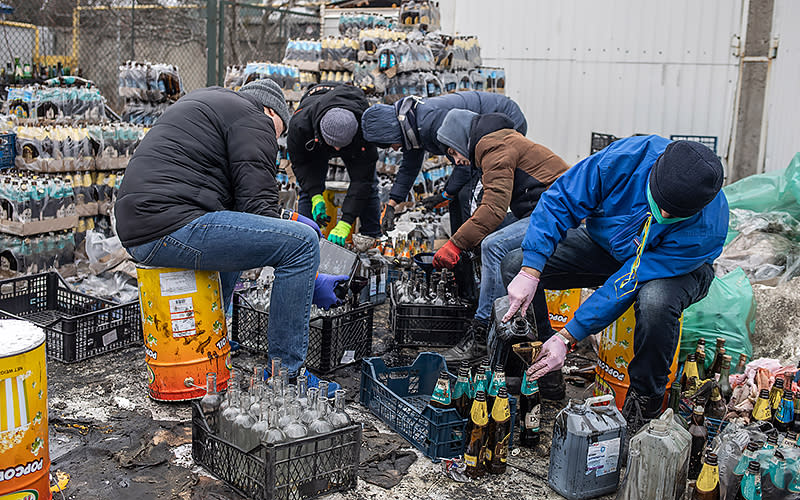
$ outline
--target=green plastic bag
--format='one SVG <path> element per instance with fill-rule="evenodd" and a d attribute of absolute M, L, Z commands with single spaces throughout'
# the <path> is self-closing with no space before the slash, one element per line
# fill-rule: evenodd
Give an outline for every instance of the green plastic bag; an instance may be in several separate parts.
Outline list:
<path fill-rule="evenodd" d="M 732 363 L 735 367 L 741 354 L 746 354 L 750 361 L 753 351 L 751 340 L 756 325 L 756 305 L 751 285 L 742 268 L 737 268 L 720 278 L 715 277 L 705 298 L 684 310 L 683 330 L 680 348 L 680 360 L 684 361 L 687 355 L 695 351 L 697 340 L 702 337 L 706 339 L 706 364 L 709 368 L 715 356 L 716 337 L 726 338 L 726 353 L 732 357 Z"/>
<path fill-rule="evenodd" d="M 797 153 L 791 161 L 787 168 L 781 171 L 754 175 L 740 180 L 728 186 L 723 189 L 727 199 L 730 209 L 738 208 L 750 210 L 757 212 L 780 211 L 787 212 L 797 219 L 800 219 L 800 153 Z"/>

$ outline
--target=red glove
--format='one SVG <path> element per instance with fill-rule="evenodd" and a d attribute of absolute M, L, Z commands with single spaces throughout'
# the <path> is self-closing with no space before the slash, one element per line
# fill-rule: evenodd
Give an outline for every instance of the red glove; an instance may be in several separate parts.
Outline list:
<path fill-rule="evenodd" d="M 460 257 L 461 250 L 450 241 L 447 241 L 444 246 L 435 253 L 433 260 L 433 266 L 438 269 L 444 268 L 451 269 L 456 265 Z"/>

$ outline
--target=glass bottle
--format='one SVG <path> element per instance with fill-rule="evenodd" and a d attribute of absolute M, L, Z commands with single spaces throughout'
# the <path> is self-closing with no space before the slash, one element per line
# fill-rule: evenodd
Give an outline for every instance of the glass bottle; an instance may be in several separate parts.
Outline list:
<path fill-rule="evenodd" d="M 740 354 L 738 362 L 734 370 L 733 371 L 734 374 L 743 374 L 745 370 L 747 362 L 747 355 L 745 354 Z"/>
<path fill-rule="evenodd" d="M 798 434 L 792 430 L 787 431 L 781 446 L 787 448 L 798 447 Z"/>
<path fill-rule="evenodd" d="M 723 420 L 727 411 L 727 407 L 722 398 L 720 390 L 718 386 L 714 386 L 712 389 L 711 395 L 705 409 L 705 415 L 708 417 Z"/>
<path fill-rule="evenodd" d="M 233 424 L 240 411 L 239 406 L 239 389 L 236 383 L 230 386 L 226 395 L 227 402 L 227 406 L 222 412 L 219 427 L 219 436 L 223 439 L 229 442 L 233 442 Z"/>
<path fill-rule="evenodd" d="M 699 343 L 696 347 L 695 355 L 696 361 L 696 365 L 698 373 L 698 377 L 701 381 L 707 378 L 706 369 L 705 367 L 706 357 L 704 346 Z"/>
<path fill-rule="evenodd" d="M 276 377 L 272 377 L 271 381 L 272 383 L 272 406 L 279 408 L 284 407 L 284 401 L 285 389 L 282 378 L 280 376 Z"/>
<path fill-rule="evenodd" d="M 328 420 L 328 399 L 326 396 L 318 397 L 317 412 L 317 418 L 309 426 L 309 433 L 317 435 L 321 435 L 329 433 L 334 429 L 333 425 Z"/>
<path fill-rule="evenodd" d="M 772 414 L 776 413 L 779 405 L 782 398 L 784 387 L 784 380 L 781 378 L 776 378 L 771 389 L 770 389 L 768 397 L 769 401 L 770 410 Z"/>
<path fill-rule="evenodd" d="M 470 421 L 468 425 L 466 434 L 469 438 L 464 455 L 464 462 L 466 466 L 465 474 L 469 477 L 476 478 L 485 475 L 484 461 L 486 440 L 488 436 L 488 427 L 489 421 L 485 393 L 481 390 L 476 392 L 470 414 Z"/>
<path fill-rule="evenodd" d="M 454 401 L 454 405 L 461 418 L 469 418 L 469 414 L 471 410 L 472 403 L 470 394 L 469 373 L 469 365 L 467 361 L 462 361 L 460 366 L 457 380 L 453 389 L 452 400 Z"/>
<path fill-rule="evenodd" d="M 722 365 L 723 358 L 726 354 L 726 349 L 724 346 L 725 342 L 724 338 L 719 337 L 717 340 L 717 345 L 716 345 L 714 362 L 713 362 L 709 371 L 709 377 L 713 377 L 720 373 Z"/>
<path fill-rule="evenodd" d="M 309 425 L 318 418 L 318 407 L 317 405 L 319 397 L 319 388 L 308 388 L 307 394 L 308 400 L 308 406 L 302 413 L 300 420 L 304 425 Z"/>
<path fill-rule="evenodd" d="M 754 460 L 759 449 L 760 445 L 757 441 L 751 440 L 748 444 L 734 469 L 728 482 L 726 498 L 734 498 L 741 482 L 747 470 L 749 463 Z"/>
<path fill-rule="evenodd" d="M 539 444 L 540 436 L 541 394 L 540 396 L 537 380 L 530 378 L 526 370 L 523 375 L 520 398 L 520 421 L 519 440 L 521 445 L 525 447 L 532 448 Z"/>
<path fill-rule="evenodd" d="M 449 375 L 446 371 L 441 371 L 429 403 L 431 407 L 445 410 L 454 407 L 454 404 L 452 400 L 451 393 Z"/>
<path fill-rule="evenodd" d="M 255 422 L 252 427 L 252 431 L 259 440 L 259 441 L 263 441 L 263 436 L 269 428 L 270 408 L 268 404 L 259 405 L 259 414 Z"/>
<path fill-rule="evenodd" d="M 800 434 L 800 390 L 795 394 L 794 409 L 794 414 L 792 426 L 792 429 L 795 433 Z"/>
<path fill-rule="evenodd" d="M 308 390 L 307 377 L 303 375 L 297 376 L 297 400 L 300 404 L 303 410 L 308 407 L 307 390 Z"/>
<path fill-rule="evenodd" d="M 729 355 L 725 355 L 723 358 L 719 379 L 719 388 L 724 402 L 729 402 L 732 394 L 732 388 L 729 381 L 731 358 Z"/>
<path fill-rule="evenodd" d="M 276 357 L 271 359 L 271 366 L 269 384 L 272 386 L 274 391 L 274 382 L 280 374 L 280 370 L 282 366 L 282 362 L 281 358 Z"/>
<path fill-rule="evenodd" d="M 337 429 L 345 427 L 351 424 L 351 420 L 345 411 L 345 390 L 340 389 L 335 391 L 334 410 L 328 415 L 328 419 L 333 427 Z"/>
<path fill-rule="evenodd" d="M 283 430 L 288 440 L 295 440 L 307 437 L 309 432 L 307 427 L 300 420 L 300 406 L 299 402 L 295 401 L 288 407 L 288 413 L 290 417 L 290 422 Z"/>
<path fill-rule="evenodd" d="M 268 419 L 268 423 L 267 430 L 262 434 L 261 439 L 262 444 L 279 444 L 285 442 L 287 439 L 283 431 L 278 424 L 279 413 L 277 409 L 264 405 L 267 409 Z"/>
<path fill-rule="evenodd" d="M 785 458 L 782 452 L 777 448 L 769 462 L 768 469 L 762 478 L 762 495 L 766 498 L 781 498 L 792 478 L 791 472 L 787 470 L 787 466 Z"/>
<path fill-rule="evenodd" d="M 769 421 L 771 418 L 771 412 L 769 399 L 770 395 L 769 391 L 766 389 L 762 389 L 754 405 L 752 412 L 752 421 Z"/>
<path fill-rule="evenodd" d="M 254 449 L 260 443 L 258 437 L 253 433 L 252 428 L 256 422 L 249 411 L 249 401 L 245 395 L 239 395 L 240 406 L 239 411 L 232 424 L 232 433 L 233 443 L 242 449 L 248 452 Z"/>
<path fill-rule="evenodd" d="M 681 387 L 680 380 L 675 379 L 670 389 L 669 408 L 673 409 L 673 419 L 681 425 L 684 429 L 688 429 L 688 423 L 680 413 Z"/>
<path fill-rule="evenodd" d="M 688 475 L 689 480 L 696 480 L 699 474 L 702 464 L 702 456 L 706 445 L 708 433 L 704 420 L 704 407 L 697 405 L 693 411 L 690 425 L 688 430 L 692 437 L 691 444 Z"/>
<path fill-rule="evenodd" d="M 329 382 L 324 380 L 320 380 L 318 384 L 319 391 L 318 396 L 321 397 L 329 397 Z"/>
<path fill-rule="evenodd" d="M 754 460 L 750 462 L 736 494 L 735 500 L 762 500 L 761 481 L 761 468 L 759 462 Z"/>
<path fill-rule="evenodd" d="M 695 354 L 691 353 L 687 357 L 684 367 L 684 372 L 681 381 L 682 392 L 690 393 L 688 394 L 691 395 L 696 391 L 699 378 L 698 368 Z"/>
<path fill-rule="evenodd" d="M 777 410 L 774 415 L 773 424 L 778 431 L 782 433 L 786 433 L 792 425 L 794 414 L 794 393 L 790 390 L 784 390 L 782 399 Z"/>
<path fill-rule="evenodd" d="M 778 448 L 778 432 L 771 432 L 768 436 L 766 441 L 762 449 L 766 450 L 770 450 Z"/>
<path fill-rule="evenodd" d="M 506 383 L 505 374 L 502 365 L 497 365 L 491 381 L 487 395 L 487 404 L 490 414 L 492 413 L 493 405 L 496 398 L 499 393 L 499 391 L 502 387 L 506 387 Z"/>
<path fill-rule="evenodd" d="M 491 417 L 489 421 L 485 460 L 485 466 L 489 473 L 494 474 L 501 474 L 505 472 L 507 465 L 507 460 L 511 428 L 512 424 L 510 418 L 510 410 L 507 390 L 505 386 L 501 386 L 495 399 L 490 415 Z"/>
<path fill-rule="evenodd" d="M 207 389 L 206 393 L 200 401 L 201 408 L 206 416 L 212 415 L 219 411 L 222 401 L 222 397 L 217 390 L 217 375 L 213 372 L 209 372 L 207 375 Z"/>
<path fill-rule="evenodd" d="M 720 483 L 718 462 L 716 453 L 708 453 L 696 482 L 693 496 L 693 500 L 720 500 Z"/>

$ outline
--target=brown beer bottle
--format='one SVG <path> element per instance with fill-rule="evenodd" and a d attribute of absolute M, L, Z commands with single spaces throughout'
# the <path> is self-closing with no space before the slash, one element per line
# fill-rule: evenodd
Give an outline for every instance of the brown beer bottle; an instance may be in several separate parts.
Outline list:
<path fill-rule="evenodd" d="M 745 354 L 740 354 L 739 360 L 733 372 L 735 374 L 743 374 L 745 371 L 746 366 L 747 362 L 747 355 Z"/>
<path fill-rule="evenodd" d="M 695 355 L 698 374 L 698 379 L 703 380 L 707 378 L 705 366 L 706 357 L 704 345 L 698 344 L 696 347 Z"/>
<path fill-rule="evenodd" d="M 681 380 L 681 388 L 683 392 L 688 392 L 692 394 L 696 391 L 699 380 L 699 376 L 695 353 L 691 353 L 687 357 L 684 367 L 684 371 Z"/>
<path fill-rule="evenodd" d="M 722 398 L 720 389 L 717 385 L 712 388 L 711 395 L 705 409 L 705 416 L 712 418 L 723 420 L 727 411 L 727 406 Z"/>
<path fill-rule="evenodd" d="M 721 366 L 723 358 L 721 357 L 726 354 L 725 345 L 726 340 L 721 337 L 717 337 L 716 339 L 715 356 L 714 360 L 709 371 L 709 377 L 713 377 L 714 375 L 719 374 L 721 370 Z"/>
<path fill-rule="evenodd" d="M 692 437 L 689 464 L 688 476 L 689 480 L 694 480 L 698 477 L 702 464 L 702 459 L 707 440 L 708 432 L 704 420 L 704 407 L 697 405 L 694 408 L 691 418 L 691 422 L 688 430 Z"/>
<path fill-rule="evenodd" d="M 439 377 L 431 399 L 429 403 L 431 407 L 442 409 L 449 409 L 455 407 L 451 397 L 450 382 L 448 373 L 446 371 L 442 371 Z"/>
<path fill-rule="evenodd" d="M 476 394 L 470 413 L 470 420 L 467 426 L 467 435 L 469 439 L 464 454 L 464 462 L 466 466 L 465 474 L 469 477 L 474 478 L 480 477 L 485 474 L 484 463 L 483 465 L 486 441 L 488 436 L 488 427 L 489 421 L 485 393 L 480 389 Z"/>
<path fill-rule="evenodd" d="M 507 390 L 506 387 L 501 387 L 498 393 L 492 408 L 488 429 L 488 438 L 486 447 L 485 466 L 489 473 L 494 474 L 501 474 L 505 472 L 508 453 L 511 428 L 510 410 Z"/>
<path fill-rule="evenodd" d="M 725 355 L 722 362 L 722 368 L 718 382 L 723 401 L 729 402 L 732 394 L 732 388 L 729 380 L 731 360 L 731 356 Z"/>
<path fill-rule="evenodd" d="M 470 394 L 469 367 L 468 363 L 466 361 L 462 361 L 455 386 L 453 389 L 452 399 L 456 410 L 462 418 L 468 418 L 471 410 L 472 402 Z"/>
<path fill-rule="evenodd" d="M 702 469 L 697 479 L 693 496 L 693 500 L 720 500 L 720 491 L 719 470 L 718 466 L 717 455 L 713 453 L 707 453 Z"/>

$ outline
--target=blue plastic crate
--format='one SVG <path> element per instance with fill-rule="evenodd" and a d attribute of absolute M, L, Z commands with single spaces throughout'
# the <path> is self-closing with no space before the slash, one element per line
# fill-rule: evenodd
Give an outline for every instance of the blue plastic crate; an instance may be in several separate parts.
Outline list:
<path fill-rule="evenodd" d="M 381 357 L 365 358 L 362 363 L 360 391 L 360 401 L 393 430 L 406 439 L 426 456 L 434 461 L 463 454 L 467 439 L 465 433 L 468 419 L 462 419 L 454 409 L 443 410 L 432 408 L 428 404 L 441 371 L 447 371 L 446 362 L 441 354 L 430 352 L 419 353 L 413 365 L 393 368 L 387 367 Z M 516 416 L 516 398 L 509 397 L 511 412 L 512 429 L 509 444 L 513 444 Z M 452 384 L 457 377 L 448 371 Z"/>
<path fill-rule="evenodd" d="M 0 135 L 0 169 L 10 168 L 14 166 L 16 153 L 16 133 L 5 133 Z"/>

